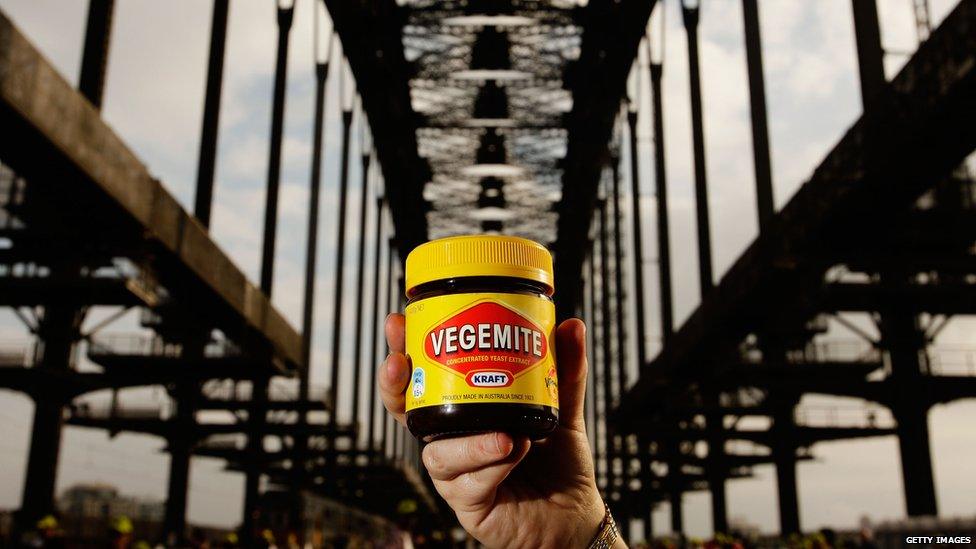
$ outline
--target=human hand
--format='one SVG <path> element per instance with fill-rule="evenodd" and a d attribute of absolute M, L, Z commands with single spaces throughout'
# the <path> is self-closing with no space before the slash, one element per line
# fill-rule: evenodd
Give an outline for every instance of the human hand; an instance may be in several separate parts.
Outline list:
<path fill-rule="evenodd" d="M 584 408 L 587 367 L 584 324 L 576 318 L 560 323 L 555 335 L 559 385 L 559 425 L 545 440 L 533 442 L 526 438 L 514 438 L 505 433 L 497 432 L 440 440 L 426 444 L 421 456 L 437 490 L 455 512 L 461 525 L 480 542 L 490 548 L 533 547 L 573 548 L 588 546 L 606 513 L 598 491 L 584 423 Z M 385 329 L 391 353 L 380 368 L 378 383 L 384 405 L 397 421 L 405 425 L 405 392 L 410 376 L 410 366 L 404 351 L 404 316 L 392 313 L 387 319 Z M 625 547 L 619 538 L 616 547 Z"/>

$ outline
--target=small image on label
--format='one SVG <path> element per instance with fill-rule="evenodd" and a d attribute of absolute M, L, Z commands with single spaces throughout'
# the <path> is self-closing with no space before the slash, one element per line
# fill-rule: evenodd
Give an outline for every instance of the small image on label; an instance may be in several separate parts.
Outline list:
<path fill-rule="evenodd" d="M 413 370 L 411 385 L 412 383 L 412 396 L 415 398 L 419 398 L 423 396 L 425 392 L 425 371 L 421 368 L 418 367 Z"/>

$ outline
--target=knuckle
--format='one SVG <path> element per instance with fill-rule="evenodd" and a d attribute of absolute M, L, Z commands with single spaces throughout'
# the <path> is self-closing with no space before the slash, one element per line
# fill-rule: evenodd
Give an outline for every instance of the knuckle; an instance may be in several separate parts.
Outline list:
<path fill-rule="evenodd" d="M 429 446 L 422 452 L 422 460 L 424 464 L 431 476 L 442 477 L 445 471 L 445 464 L 431 447 Z"/>

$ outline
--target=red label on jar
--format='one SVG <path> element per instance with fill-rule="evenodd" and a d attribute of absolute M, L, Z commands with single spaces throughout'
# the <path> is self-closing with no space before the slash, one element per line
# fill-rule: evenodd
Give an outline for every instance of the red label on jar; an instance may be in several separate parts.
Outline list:
<path fill-rule="evenodd" d="M 515 311 L 493 302 L 482 302 L 455 315 L 428 331 L 425 337 L 424 348 L 428 358 L 465 376 L 468 385 L 478 387 L 502 387 L 511 385 L 515 376 L 543 360 L 548 354 L 548 339 L 541 328 Z"/>

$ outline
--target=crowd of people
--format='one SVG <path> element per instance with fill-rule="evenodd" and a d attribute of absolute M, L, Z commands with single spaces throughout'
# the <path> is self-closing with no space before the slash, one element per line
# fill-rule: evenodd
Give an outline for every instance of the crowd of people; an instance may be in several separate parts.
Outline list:
<path fill-rule="evenodd" d="M 238 535 L 233 532 L 228 532 L 219 540 L 210 540 L 201 530 L 193 529 L 186 540 L 165 543 L 159 542 L 153 543 L 137 536 L 132 521 L 126 516 L 114 517 L 108 521 L 104 538 L 99 540 L 83 539 L 75 539 L 67 533 L 56 516 L 46 515 L 38 521 L 33 529 L 22 533 L 14 546 L 23 548 L 54 549 L 77 547 L 109 547 L 113 549 L 230 549 L 240 547 Z M 267 547 L 292 547 L 289 545 L 278 546 L 269 530 L 261 535 Z"/>
<path fill-rule="evenodd" d="M 767 536 L 748 536 L 735 533 L 727 534 L 719 533 L 708 539 L 699 538 L 665 537 L 657 538 L 650 542 L 638 541 L 631 546 L 635 549 L 876 549 L 876 545 L 869 531 L 840 534 L 831 529 L 823 529 L 819 531 L 805 534 L 794 534 L 785 537 Z"/>

